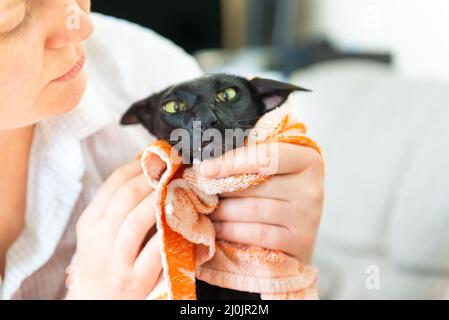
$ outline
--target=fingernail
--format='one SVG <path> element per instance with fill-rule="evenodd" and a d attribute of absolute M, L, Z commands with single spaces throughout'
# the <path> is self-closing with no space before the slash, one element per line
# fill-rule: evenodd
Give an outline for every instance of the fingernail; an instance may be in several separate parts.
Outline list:
<path fill-rule="evenodd" d="M 204 162 L 201 166 L 200 172 L 202 176 L 207 177 L 213 177 L 217 176 L 220 172 L 221 168 L 219 164 L 213 161 L 208 161 L 210 162 Z"/>

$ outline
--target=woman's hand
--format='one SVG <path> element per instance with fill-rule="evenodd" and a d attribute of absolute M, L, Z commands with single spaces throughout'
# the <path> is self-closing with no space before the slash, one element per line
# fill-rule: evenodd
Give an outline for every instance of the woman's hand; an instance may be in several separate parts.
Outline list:
<path fill-rule="evenodd" d="M 147 182 L 137 161 L 117 170 L 102 186 L 91 204 L 82 215 L 77 225 L 77 256 L 76 285 L 70 293 L 70 297 L 76 299 L 145 299 L 154 287 L 162 270 L 158 239 L 154 235 L 148 242 L 144 243 L 150 230 L 155 223 L 154 200 L 155 194 Z"/>
<path fill-rule="evenodd" d="M 212 216 L 216 229 L 218 238 L 223 240 L 262 247 L 275 250 L 280 250 L 297 258 L 303 263 L 310 265 L 323 207 L 323 188 L 324 183 L 323 164 L 321 156 L 313 149 L 289 144 L 275 143 L 267 148 L 268 152 L 260 153 L 255 146 L 238 149 L 225 154 L 221 158 L 202 163 L 201 174 L 207 178 L 222 177 L 247 173 L 276 174 L 265 183 L 242 191 L 223 195 L 219 207 Z M 254 159 L 258 160 L 248 164 L 248 159 Z"/>

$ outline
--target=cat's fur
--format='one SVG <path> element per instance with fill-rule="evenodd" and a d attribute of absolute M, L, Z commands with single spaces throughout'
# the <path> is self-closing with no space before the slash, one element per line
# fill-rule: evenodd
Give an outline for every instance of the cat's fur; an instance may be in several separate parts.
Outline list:
<path fill-rule="evenodd" d="M 290 94 L 294 91 L 309 91 L 309 90 L 290 84 L 267 79 L 257 78 L 249 80 L 240 77 L 223 74 L 216 74 L 201 77 L 197 79 L 172 86 L 143 100 L 136 103 L 126 112 L 121 121 L 122 125 L 141 124 L 155 137 L 166 140 L 174 146 L 179 141 L 170 141 L 170 136 L 173 130 L 182 128 L 188 131 L 193 138 L 193 121 L 201 121 L 201 131 L 203 132 L 208 129 L 215 129 L 221 132 L 224 138 L 226 129 L 240 129 L 244 131 L 253 127 L 261 116 L 284 103 Z M 197 281 L 197 289 L 198 299 L 216 299 L 251 300 L 260 299 L 260 294 L 242 292 L 216 287 L 201 281 Z M 175 114 L 169 113 L 163 110 L 163 106 L 167 101 L 182 100 L 186 106 L 186 110 Z M 217 102 L 216 93 L 228 88 L 232 88 L 237 92 L 237 96 L 232 102 Z M 232 143 L 220 146 L 224 151 L 242 146 Z M 192 147 L 189 159 L 191 161 L 194 154 L 193 145 L 191 140 Z M 203 147 L 208 143 L 203 143 Z"/>

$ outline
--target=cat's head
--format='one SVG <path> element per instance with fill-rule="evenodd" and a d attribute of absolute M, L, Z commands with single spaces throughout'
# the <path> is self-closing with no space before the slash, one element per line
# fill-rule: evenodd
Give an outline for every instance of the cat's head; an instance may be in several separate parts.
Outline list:
<path fill-rule="evenodd" d="M 190 136 L 191 149 L 194 154 L 194 133 L 199 132 L 203 133 L 211 129 L 221 133 L 223 138 L 220 142 L 223 152 L 241 146 L 241 139 L 231 140 L 231 145 L 224 143 L 227 129 L 239 129 L 244 132 L 253 127 L 261 116 L 284 103 L 293 91 L 309 91 L 309 90 L 290 84 L 267 79 L 257 78 L 249 80 L 240 77 L 223 74 L 207 75 L 197 79 L 172 86 L 143 100 L 136 103 L 126 112 L 121 121 L 122 125 L 141 124 L 153 135 L 160 139 L 166 140 L 173 145 L 179 143 L 178 139 L 170 139 L 175 129 L 184 129 Z M 201 141 L 200 149 L 213 142 L 209 141 Z"/>

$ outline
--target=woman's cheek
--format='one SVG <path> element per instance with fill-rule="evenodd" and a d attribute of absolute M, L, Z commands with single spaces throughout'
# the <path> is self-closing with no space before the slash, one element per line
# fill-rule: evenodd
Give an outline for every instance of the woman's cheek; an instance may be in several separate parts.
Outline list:
<path fill-rule="evenodd" d="M 0 71 L 0 129 L 3 129 L 7 122 L 9 127 L 17 127 L 30 124 L 37 115 L 37 111 L 33 105 L 35 100 L 42 88 L 41 80 L 42 64 L 38 62 L 42 61 L 42 53 L 31 44 L 27 44 L 25 40 L 24 42 L 11 45 L 6 43 L 0 43 L 0 61 L 2 61 L 2 67 Z"/>

